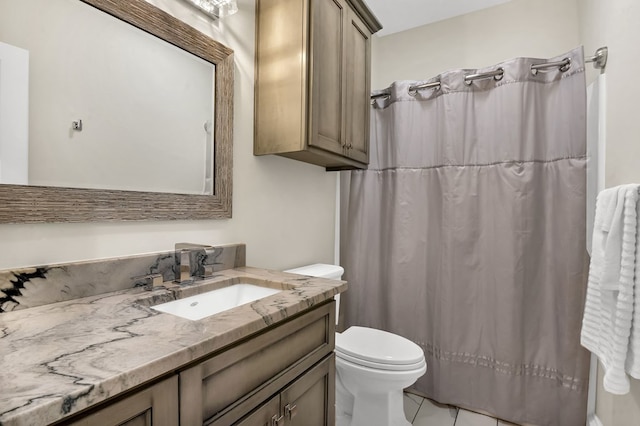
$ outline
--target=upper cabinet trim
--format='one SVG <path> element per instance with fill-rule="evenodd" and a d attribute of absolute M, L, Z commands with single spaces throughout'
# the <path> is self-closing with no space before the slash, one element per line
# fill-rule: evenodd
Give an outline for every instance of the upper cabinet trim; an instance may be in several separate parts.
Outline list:
<path fill-rule="evenodd" d="M 382 25 L 375 16 L 365 4 L 362 0 L 346 0 L 367 26 L 370 32 L 373 34 L 381 30 L 382 29 Z"/>

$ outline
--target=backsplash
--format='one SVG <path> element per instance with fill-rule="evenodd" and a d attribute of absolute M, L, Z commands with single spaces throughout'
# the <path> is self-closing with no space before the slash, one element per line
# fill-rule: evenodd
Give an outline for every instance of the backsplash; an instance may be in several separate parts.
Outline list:
<path fill-rule="evenodd" d="M 175 251 L 169 251 L 135 256 L 31 267 L 0 271 L 0 313 L 22 309 L 68 300 L 126 289 L 143 285 L 145 281 L 142 277 L 151 274 L 161 274 L 164 281 L 173 281 L 175 277 Z M 243 243 L 231 245 L 214 246 L 211 254 L 205 259 L 206 265 L 213 265 L 213 272 L 246 266 L 246 247 Z M 193 274 L 197 264 L 191 264 Z"/>

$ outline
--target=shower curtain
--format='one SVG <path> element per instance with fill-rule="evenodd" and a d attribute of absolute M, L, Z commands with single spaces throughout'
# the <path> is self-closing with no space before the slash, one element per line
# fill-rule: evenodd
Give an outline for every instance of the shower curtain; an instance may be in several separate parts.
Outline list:
<path fill-rule="evenodd" d="M 371 159 L 369 169 L 341 173 L 341 260 L 350 289 L 345 294 L 345 326 L 360 325 L 388 330 L 416 342 L 424 351 L 429 369 L 413 388 L 437 401 L 487 412 L 508 421 L 557 426 L 585 425 L 589 355 L 579 344 L 588 263 L 585 247 L 586 152 L 585 119 L 586 102 L 583 52 L 580 48 L 548 61 L 525 58 L 514 59 L 486 69 L 448 71 L 429 81 L 401 81 L 382 91 L 390 97 L 376 101 L 371 111 Z M 570 69 L 548 68 L 533 75 L 530 65 L 571 58 Z M 465 75 L 490 71 L 503 68 L 503 77 L 464 82 Z M 409 86 L 439 80 L 440 88 L 409 93 Z"/>

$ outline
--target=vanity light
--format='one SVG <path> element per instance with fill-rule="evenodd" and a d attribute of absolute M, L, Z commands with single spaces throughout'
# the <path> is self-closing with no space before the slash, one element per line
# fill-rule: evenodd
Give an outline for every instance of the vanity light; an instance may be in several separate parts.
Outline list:
<path fill-rule="evenodd" d="M 207 14 L 215 18 L 223 17 L 234 14 L 238 11 L 237 4 L 236 0 L 184 0 L 197 7 Z"/>

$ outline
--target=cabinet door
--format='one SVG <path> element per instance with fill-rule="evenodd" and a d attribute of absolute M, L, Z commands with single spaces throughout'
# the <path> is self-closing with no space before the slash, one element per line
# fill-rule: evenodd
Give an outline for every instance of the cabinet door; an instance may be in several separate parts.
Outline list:
<path fill-rule="evenodd" d="M 279 412 L 280 398 L 278 394 L 271 399 L 263 404 L 254 411 L 233 425 L 236 426 L 277 426 L 277 419 L 281 418 Z M 283 424 L 281 420 L 279 424 Z"/>
<path fill-rule="evenodd" d="M 331 354 L 284 390 L 280 396 L 281 412 L 284 417 L 284 426 L 333 426 L 335 422 L 335 361 L 334 354 Z"/>
<path fill-rule="evenodd" d="M 296 151 L 304 149 L 309 132 L 307 128 L 307 101 L 309 97 L 307 90 L 308 81 L 307 62 L 308 29 L 305 21 L 300 21 L 309 13 L 305 1 L 297 0 L 256 0 L 255 128 L 254 153 L 258 155 Z M 301 52 L 303 45 L 305 50 Z"/>
<path fill-rule="evenodd" d="M 335 302 L 330 302 L 306 313 L 224 351 L 185 370 L 180 373 L 180 410 L 181 424 L 190 426 L 208 424 L 219 426 L 227 426 L 239 420 L 247 413 L 280 390 L 289 382 L 332 352 L 334 347 L 335 330 L 334 325 Z"/>
<path fill-rule="evenodd" d="M 346 100 L 346 138 L 347 156 L 365 164 L 369 164 L 369 126 L 370 104 L 370 43 L 371 35 L 364 23 L 353 11 L 349 10 L 347 17 L 346 40 L 346 67 L 347 71 Z"/>
<path fill-rule="evenodd" d="M 178 377 L 175 376 L 107 406 L 96 412 L 71 423 L 72 426 L 91 426 L 95 425 L 114 426 L 174 426 L 179 424 L 178 401 Z"/>
<path fill-rule="evenodd" d="M 343 0 L 311 0 L 311 41 L 312 49 L 310 61 L 312 77 L 309 83 L 311 87 L 311 123 L 310 130 L 309 145 L 340 154 L 344 154 L 345 138 L 344 116 L 345 106 L 344 88 L 346 84 L 344 43 L 345 25 L 347 18 L 347 6 Z"/>

